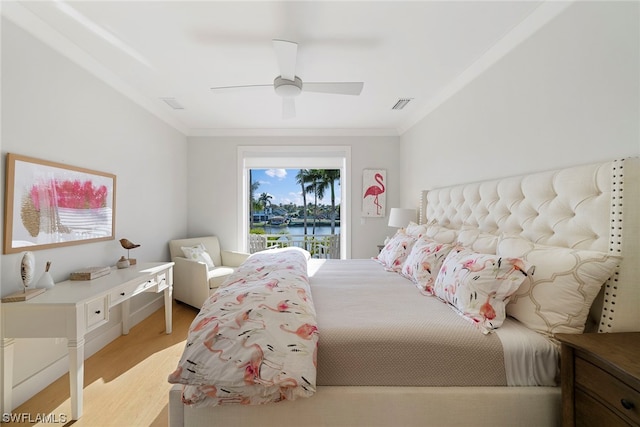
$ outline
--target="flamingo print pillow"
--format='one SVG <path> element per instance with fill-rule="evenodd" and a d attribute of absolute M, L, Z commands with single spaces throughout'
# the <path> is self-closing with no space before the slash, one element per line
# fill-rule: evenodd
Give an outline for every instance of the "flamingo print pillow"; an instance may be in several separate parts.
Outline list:
<path fill-rule="evenodd" d="M 518 258 L 504 258 L 490 254 L 481 254 L 462 247 L 456 247 L 447 255 L 435 281 L 434 292 L 437 297 L 448 303 L 459 313 L 474 323 L 486 334 L 501 326 L 506 317 L 506 305 L 510 296 L 514 294 L 531 273 L 533 266 Z"/>
<path fill-rule="evenodd" d="M 404 233 L 401 229 L 388 241 L 375 259 L 385 267 L 388 271 L 400 272 L 405 261 L 417 239 Z"/>
<path fill-rule="evenodd" d="M 402 267 L 401 274 L 415 283 L 422 294 L 429 295 L 433 295 L 433 287 L 439 271 L 448 253 L 453 249 L 453 245 L 440 242 L 424 237 L 417 240 Z"/>

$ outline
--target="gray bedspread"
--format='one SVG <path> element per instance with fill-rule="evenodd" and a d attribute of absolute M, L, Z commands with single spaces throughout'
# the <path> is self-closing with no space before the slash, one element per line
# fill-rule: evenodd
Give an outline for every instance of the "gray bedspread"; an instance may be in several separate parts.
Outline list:
<path fill-rule="evenodd" d="M 311 289 L 316 310 L 319 335 L 317 385 L 431 386 L 507 386 L 503 348 L 499 337 L 495 334 L 485 335 L 470 322 L 456 313 L 437 298 L 422 295 L 414 284 L 398 274 L 386 271 L 374 260 L 309 260 L 309 269 Z"/>

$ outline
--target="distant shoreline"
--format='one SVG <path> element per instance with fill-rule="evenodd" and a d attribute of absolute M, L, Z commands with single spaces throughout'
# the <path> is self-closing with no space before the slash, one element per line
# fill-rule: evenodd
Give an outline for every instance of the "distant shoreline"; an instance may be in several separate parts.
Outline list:
<path fill-rule="evenodd" d="M 267 226 L 272 228 L 277 227 L 304 227 L 304 220 L 298 219 L 290 219 L 288 223 L 278 224 L 279 225 L 270 224 L 267 222 L 254 222 L 251 226 L 255 228 Z M 318 219 L 315 223 L 316 226 L 323 226 L 327 227 L 331 226 L 331 220 L 323 219 Z M 313 227 L 314 223 L 313 219 L 307 219 L 307 227 Z M 334 223 L 336 227 L 340 227 L 340 220 L 336 219 Z"/>

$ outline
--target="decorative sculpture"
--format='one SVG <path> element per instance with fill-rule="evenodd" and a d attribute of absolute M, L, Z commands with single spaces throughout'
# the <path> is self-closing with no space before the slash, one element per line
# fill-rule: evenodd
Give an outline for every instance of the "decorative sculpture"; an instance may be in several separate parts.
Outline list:
<path fill-rule="evenodd" d="M 23 254 L 23 257 L 21 263 L 21 275 L 22 283 L 24 287 L 25 294 L 29 285 L 33 279 L 35 267 L 35 258 L 33 252 L 28 251 Z"/>
<path fill-rule="evenodd" d="M 123 238 L 119 240 L 122 247 L 127 250 L 127 258 L 129 262 L 129 265 L 135 265 L 136 263 L 136 259 L 131 259 L 129 256 L 129 250 L 132 249 L 140 247 L 140 244 L 135 244 L 127 239 Z"/>

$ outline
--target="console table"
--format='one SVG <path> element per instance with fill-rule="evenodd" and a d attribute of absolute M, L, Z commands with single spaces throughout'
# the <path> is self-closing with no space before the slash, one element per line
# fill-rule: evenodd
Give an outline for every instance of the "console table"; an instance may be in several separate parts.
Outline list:
<path fill-rule="evenodd" d="M 14 338 L 66 338 L 68 342 L 70 389 L 72 419 L 77 420 L 82 416 L 84 372 L 84 352 L 85 334 L 108 322 L 110 308 L 118 305 L 122 305 L 122 334 L 128 334 L 130 327 L 130 298 L 143 292 L 164 292 L 166 334 L 172 333 L 172 306 L 173 262 L 159 262 L 155 263 L 140 263 L 125 269 L 112 268 L 110 274 L 88 281 L 66 281 L 59 283 L 42 294 L 23 302 L 2 303 L 2 322 L 3 338 L 2 342 L 3 362 L 2 366 L 3 390 L 2 413 L 9 413 L 12 408 L 13 366 Z"/>

